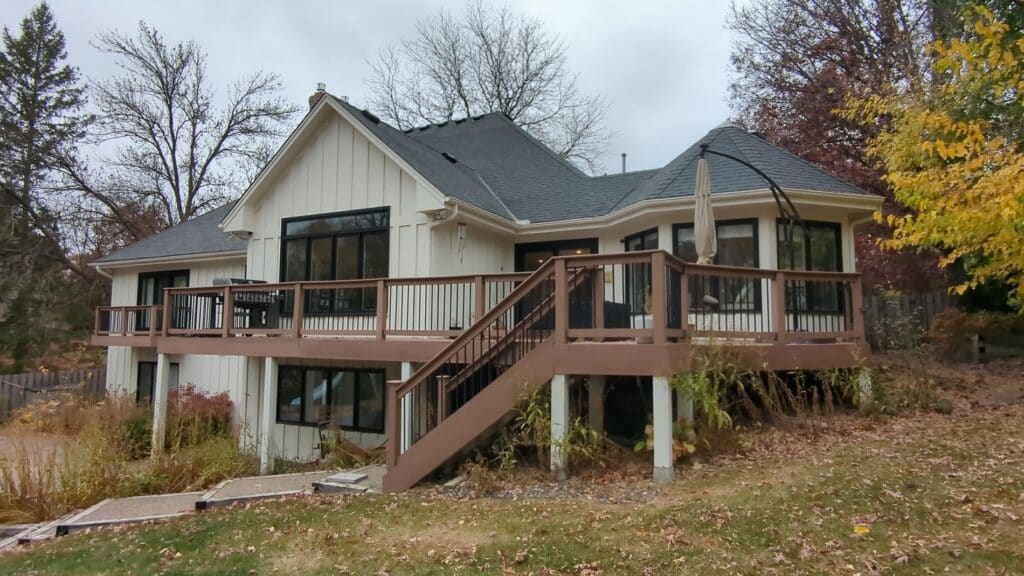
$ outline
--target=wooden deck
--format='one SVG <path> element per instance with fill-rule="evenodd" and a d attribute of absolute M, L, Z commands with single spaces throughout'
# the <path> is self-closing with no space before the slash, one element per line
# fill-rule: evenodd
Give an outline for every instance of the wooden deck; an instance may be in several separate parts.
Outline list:
<path fill-rule="evenodd" d="M 560 264 L 534 297 L 553 297 L 545 326 L 550 329 L 555 367 L 561 373 L 648 375 L 671 373 L 687 365 L 693 348 L 710 343 L 732 346 L 766 369 L 810 369 L 851 366 L 866 353 L 859 274 L 787 271 L 687 264 L 662 251 L 558 257 Z M 165 353 L 346 360 L 427 362 L 492 311 L 502 308 L 486 336 L 494 341 L 519 322 L 529 302 L 501 307 L 506 298 L 532 276 L 527 273 L 174 288 L 165 290 L 164 306 L 101 307 L 96 310 L 93 345 L 149 348 Z"/>

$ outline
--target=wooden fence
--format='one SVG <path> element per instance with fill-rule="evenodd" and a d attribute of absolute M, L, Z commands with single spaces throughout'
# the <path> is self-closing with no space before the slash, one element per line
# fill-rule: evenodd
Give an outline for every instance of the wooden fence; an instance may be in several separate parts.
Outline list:
<path fill-rule="evenodd" d="M 944 290 L 937 290 L 928 292 L 893 296 L 870 293 L 864 294 L 864 302 L 865 324 L 869 332 L 881 321 L 894 314 L 898 315 L 904 318 L 912 318 L 923 331 L 928 331 L 937 315 L 953 306 L 952 297 Z"/>
<path fill-rule="evenodd" d="M 69 392 L 89 398 L 100 398 L 105 395 L 106 367 L 58 372 L 11 374 L 0 374 L 0 422 L 6 421 L 14 411 L 34 400 L 58 392 Z"/>

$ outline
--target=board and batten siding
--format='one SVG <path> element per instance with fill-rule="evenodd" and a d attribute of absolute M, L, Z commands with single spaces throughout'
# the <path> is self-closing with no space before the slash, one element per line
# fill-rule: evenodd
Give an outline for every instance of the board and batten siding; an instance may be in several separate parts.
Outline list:
<path fill-rule="evenodd" d="M 312 129 L 304 141 L 294 144 L 299 147 L 258 197 L 251 198 L 247 207 L 246 227 L 251 234 L 247 260 L 249 277 L 274 282 L 281 280 L 280 263 L 282 219 L 382 207 L 390 207 L 389 274 L 393 278 L 431 275 L 431 220 L 419 211 L 433 203 L 440 209 L 442 205 L 409 174 L 341 116 L 334 113 Z"/>
<path fill-rule="evenodd" d="M 245 263 L 240 254 L 238 258 L 139 267 L 110 269 L 112 276 L 111 304 L 117 306 L 131 306 L 138 302 L 138 278 L 140 273 L 189 269 L 189 286 L 211 286 L 215 277 L 245 277 Z M 236 398 L 236 393 L 244 395 L 244 380 L 243 359 L 239 357 L 219 356 L 188 355 L 171 357 L 171 361 L 179 363 L 179 382 L 183 385 L 191 381 L 199 390 L 212 394 L 228 391 L 235 406 L 236 423 L 240 423 L 244 408 L 239 407 L 241 395 Z M 107 353 L 107 391 L 113 395 L 134 395 L 137 387 L 138 362 L 157 361 L 154 351 L 121 346 L 109 346 Z"/>

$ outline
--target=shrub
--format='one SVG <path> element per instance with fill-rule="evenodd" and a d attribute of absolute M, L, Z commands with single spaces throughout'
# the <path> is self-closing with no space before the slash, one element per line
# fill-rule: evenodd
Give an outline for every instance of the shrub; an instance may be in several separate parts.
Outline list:
<path fill-rule="evenodd" d="M 83 402 L 72 397 L 57 399 L 29 407 L 19 415 L 22 422 L 31 429 L 75 436 L 59 458 L 56 453 L 32 454 L 23 445 L 15 449 L 15 458 L 0 461 L 0 522 L 42 521 L 73 510 L 86 507 L 108 498 L 204 489 L 227 478 L 256 473 L 258 467 L 255 459 L 243 453 L 231 428 L 232 405 L 225 394 L 207 396 L 190 387 L 171 399 L 168 408 L 167 448 L 158 458 L 149 459 L 151 436 L 151 414 L 148 408 L 137 406 L 125 398 L 108 399 L 98 403 Z"/>
<path fill-rule="evenodd" d="M 184 389 L 170 394 L 168 404 L 166 438 L 166 450 L 173 451 L 190 446 L 202 444 L 210 439 L 226 437 L 231 434 L 231 424 L 233 405 L 226 393 L 209 395 L 196 391 L 194 385 L 190 384 Z"/>
<path fill-rule="evenodd" d="M 936 316 L 927 335 L 928 341 L 935 345 L 937 354 L 943 358 L 957 358 L 961 355 L 965 341 L 971 335 L 991 336 L 999 334 L 1024 333 L 1024 315 L 993 312 L 978 312 L 970 313 L 955 309 L 949 309 Z"/>
<path fill-rule="evenodd" d="M 512 471 L 525 461 L 546 469 L 552 447 L 557 446 L 563 454 L 568 467 L 604 466 L 626 453 L 624 449 L 589 427 L 579 418 L 569 421 L 563 440 L 556 444 L 552 444 L 550 410 L 550 390 L 540 389 L 525 397 L 518 405 L 513 420 L 488 447 L 476 453 L 462 464 L 461 474 L 483 492 L 487 492 L 497 484 L 502 474 Z"/>

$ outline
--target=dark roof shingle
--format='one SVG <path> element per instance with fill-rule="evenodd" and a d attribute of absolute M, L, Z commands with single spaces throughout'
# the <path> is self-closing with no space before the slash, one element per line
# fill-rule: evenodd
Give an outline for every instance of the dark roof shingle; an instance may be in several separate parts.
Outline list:
<path fill-rule="evenodd" d="M 220 229 L 219 224 L 232 208 L 236 202 L 231 202 L 215 209 L 134 243 L 130 244 L 94 261 L 98 264 L 179 256 L 208 254 L 222 252 L 245 252 L 248 241 L 231 235 Z"/>

